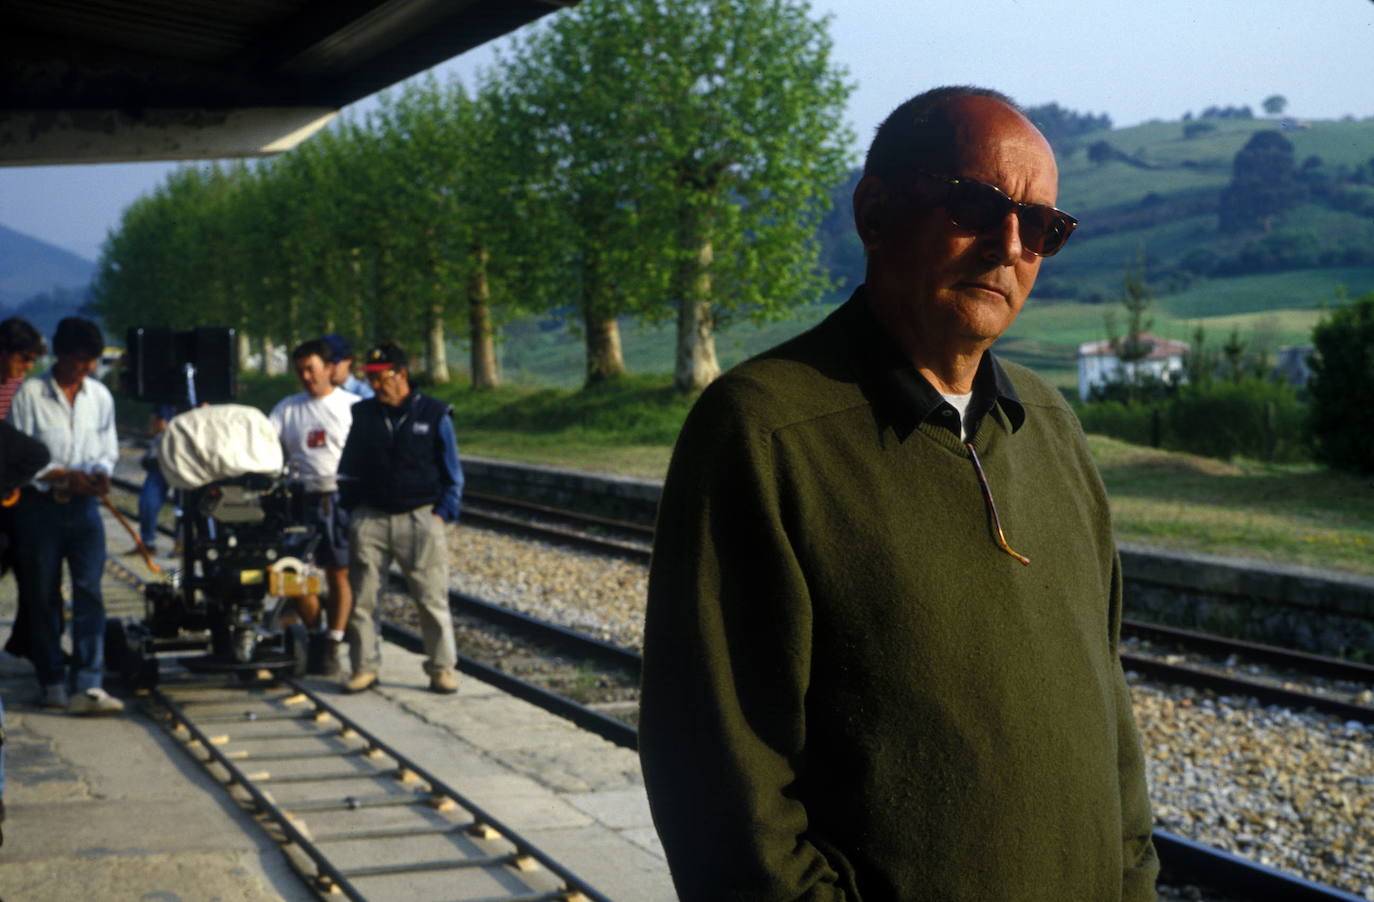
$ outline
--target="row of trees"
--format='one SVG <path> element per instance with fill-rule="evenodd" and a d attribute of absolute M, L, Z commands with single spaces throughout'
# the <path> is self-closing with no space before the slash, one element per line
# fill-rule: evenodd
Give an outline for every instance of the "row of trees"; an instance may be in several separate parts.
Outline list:
<path fill-rule="evenodd" d="M 816 259 L 815 231 L 829 204 L 827 190 L 844 178 L 851 138 L 840 118 L 851 87 L 831 60 L 827 21 L 811 19 L 803 0 L 604 0 L 563 12 L 519 41 L 473 87 L 426 79 L 383 97 L 375 112 L 343 121 L 269 163 L 182 167 L 156 191 L 131 205 L 104 248 L 95 287 L 97 308 L 110 326 L 224 324 L 238 327 L 247 357 L 250 336 L 265 349 L 328 331 L 423 346 L 430 377 L 447 382 L 446 338 L 467 340 L 474 387 L 498 384 L 494 344 L 500 324 L 511 317 L 544 312 L 566 317 L 584 337 L 589 382 L 623 374 L 618 319 L 677 320 L 676 386 L 684 392 L 701 388 L 718 374 L 713 332 L 736 317 L 769 318 L 816 299 L 830 286 Z"/>

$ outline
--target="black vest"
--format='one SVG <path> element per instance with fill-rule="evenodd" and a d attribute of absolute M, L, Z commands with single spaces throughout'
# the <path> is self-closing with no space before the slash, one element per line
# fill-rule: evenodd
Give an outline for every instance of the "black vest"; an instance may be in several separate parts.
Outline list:
<path fill-rule="evenodd" d="M 399 422 L 390 420 L 382 403 L 376 399 L 367 399 L 353 405 L 349 444 L 357 443 L 357 447 L 346 449 L 350 462 L 350 474 L 356 481 L 356 499 L 358 503 L 389 513 L 398 513 L 437 503 L 443 495 L 442 470 L 443 445 L 439 432 L 441 422 L 452 410 L 447 404 L 412 391 Z"/>

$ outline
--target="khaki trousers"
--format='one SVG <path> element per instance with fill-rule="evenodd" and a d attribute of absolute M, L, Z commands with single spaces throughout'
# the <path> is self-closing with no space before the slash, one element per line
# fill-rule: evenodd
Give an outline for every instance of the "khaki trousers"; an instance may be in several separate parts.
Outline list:
<path fill-rule="evenodd" d="M 351 662 L 355 673 L 380 671 L 380 648 L 376 617 L 377 601 L 393 561 L 399 566 L 406 582 L 409 596 L 419 610 L 423 643 L 427 660 L 424 666 L 426 674 L 453 669 L 456 657 L 452 617 L 448 603 L 449 561 L 444 525 L 428 505 L 405 513 L 388 514 L 370 507 L 358 507 L 351 513 L 349 577 L 355 604 L 348 625 Z"/>

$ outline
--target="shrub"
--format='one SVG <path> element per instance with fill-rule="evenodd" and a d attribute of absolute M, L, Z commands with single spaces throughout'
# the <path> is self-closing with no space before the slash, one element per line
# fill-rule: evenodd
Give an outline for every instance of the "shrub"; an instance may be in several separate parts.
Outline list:
<path fill-rule="evenodd" d="M 1262 379 L 1251 378 L 1235 382 L 1214 382 L 1204 387 L 1184 386 L 1165 410 L 1165 445 L 1171 448 L 1223 459 L 1241 456 L 1277 461 L 1301 460 L 1307 457 L 1306 411 L 1288 384 Z"/>
<path fill-rule="evenodd" d="M 1310 408 L 1310 428 L 1316 458 L 1333 467 L 1374 474 L 1374 432 L 1369 425 L 1369 412 L 1374 402 L 1374 291 L 1333 310 L 1318 323 L 1313 332 L 1312 378 L 1309 384 Z"/>
<path fill-rule="evenodd" d="M 1078 413 L 1085 430 L 1142 445 L 1149 445 L 1225 459 L 1240 456 L 1276 461 L 1296 461 L 1308 458 L 1307 410 L 1287 384 L 1252 378 L 1234 382 L 1213 382 L 1205 386 L 1183 385 L 1170 396 L 1157 395 L 1147 401 L 1131 403 L 1118 399 L 1096 401 L 1078 406 Z"/>
<path fill-rule="evenodd" d="M 1104 400 L 1081 405 L 1078 410 L 1079 416 L 1085 432 L 1109 436 L 1138 445 L 1155 445 L 1158 439 L 1156 422 L 1159 417 L 1160 404 L 1130 404 L 1117 400 Z"/>

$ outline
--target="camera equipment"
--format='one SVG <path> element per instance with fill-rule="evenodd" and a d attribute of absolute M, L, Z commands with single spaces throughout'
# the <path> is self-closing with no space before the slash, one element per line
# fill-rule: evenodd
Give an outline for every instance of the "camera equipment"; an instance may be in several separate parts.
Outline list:
<path fill-rule="evenodd" d="M 237 393 L 237 373 L 234 329 L 222 327 L 201 327 L 177 332 L 170 328 L 135 326 L 128 329 L 126 335 L 127 358 L 126 389 L 136 400 L 193 407 L 203 402 L 220 403 L 232 401 Z"/>
<path fill-rule="evenodd" d="M 300 623 L 283 630 L 281 618 L 291 598 L 319 592 L 322 572 L 308 563 L 315 541 L 305 513 L 305 495 L 300 486 L 282 480 L 282 452 L 277 434 L 261 410 L 240 405 L 201 406 L 175 416 L 158 438 L 158 461 L 166 478 L 178 491 L 180 514 L 177 533 L 183 566 L 145 588 L 145 618 L 139 623 L 111 620 L 107 632 L 107 656 L 111 669 L 120 671 L 131 686 L 146 686 L 158 682 L 158 652 L 204 651 L 200 656 L 182 655 L 177 661 L 189 670 L 230 672 L 252 679 L 267 671 L 305 672 L 311 645 Z"/>

